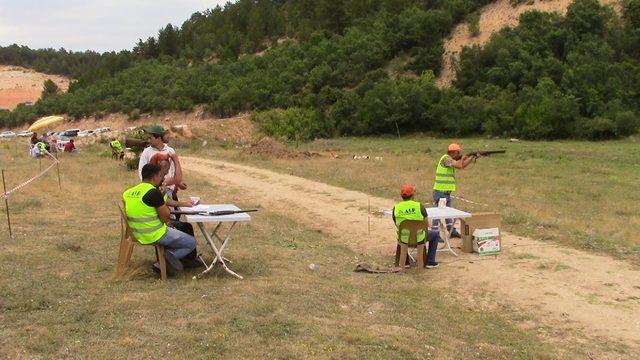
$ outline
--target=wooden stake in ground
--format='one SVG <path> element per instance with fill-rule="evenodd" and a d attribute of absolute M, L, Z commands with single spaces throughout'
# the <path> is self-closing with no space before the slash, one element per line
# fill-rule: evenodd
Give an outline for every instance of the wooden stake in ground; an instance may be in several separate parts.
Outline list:
<path fill-rule="evenodd" d="M 5 180 L 4 169 L 1 170 L 2 176 L 3 190 L 5 195 L 4 200 L 5 200 L 5 204 L 7 220 L 10 238 L 12 238 L 12 232 L 10 220 L 10 215 L 9 211 L 8 198 L 6 195 L 7 190 L 6 189 L 6 184 Z"/>
<path fill-rule="evenodd" d="M 57 154 L 57 152 L 55 157 L 56 159 L 56 163 L 57 173 L 59 189 L 61 190 L 61 180 L 60 175 L 59 160 Z"/>

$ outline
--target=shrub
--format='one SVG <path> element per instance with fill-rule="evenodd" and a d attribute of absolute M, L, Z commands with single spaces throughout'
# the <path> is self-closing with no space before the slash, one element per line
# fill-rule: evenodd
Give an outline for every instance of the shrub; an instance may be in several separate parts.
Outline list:
<path fill-rule="evenodd" d="M 296 141 L 301 141 L 310 140 L 317 137 L 328 136 L 325 128 L 317 119 L 317 114 L 313 111 L 308 109 L 294 108 L 290 108 L 285 110 L 277 109 L 252 114 L 252 119 L 259 124 L 265 133 L 274 136 Z"/>
<path fill-rule="evenodd" d="M 480 17 L 480 12 L 477 11 L 472 13 L 467 17 L 468 26 L 471 36 L 475 37 L 479 35 L 480 35 L 480 29 L 479 25 Z"/>
<path fill-rule="evenodd" d="M 134 109 L 129 113 L 129 117 L 128 115 L 129 120 L 135 120 L 139 119 L 141 114 L 140 115 L 140 110 L 136 109 Z"/>
<path fill-rule="evenodd" d="M 612 138 L 616 136 L 616 124 L 611 119 L 603 117 L 596 117 L 592 119 L 585 119 L 579 123 L 578 134 L 587 139 L 592 140 L 601 140 L 608 139 Z"/>

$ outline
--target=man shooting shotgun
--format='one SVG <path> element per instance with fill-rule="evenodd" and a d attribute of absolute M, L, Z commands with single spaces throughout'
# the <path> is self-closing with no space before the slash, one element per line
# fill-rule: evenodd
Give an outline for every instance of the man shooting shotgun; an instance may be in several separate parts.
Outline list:
<path fill-rule="evenodd" d="M 448 146 L 448 152 L 442 155 L 438 161 L 433 189 L 433 199 L 436 207 L 437 206 L 441 198 L 446 198 L 446 204 L 449 208 L 452 204 L 451 193 L 456 191 L 456 171 L 464 169 L 472 162 L 482 156 L 486 156 L 499 153 L 504 153 L 506 150 L 480 151 L 476 151 L 463 155 L 461 154 L 462 148 L 460 145 L 453 143 Z M 451 228 L 451 237 L 460 237 L 455 228 Z M 447 227 L 450 227 L 451 221 L 447 219 Z"/>

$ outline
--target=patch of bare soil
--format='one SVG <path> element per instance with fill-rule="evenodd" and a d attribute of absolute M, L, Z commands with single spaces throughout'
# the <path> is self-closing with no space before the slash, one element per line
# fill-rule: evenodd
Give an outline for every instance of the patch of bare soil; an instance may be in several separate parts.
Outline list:
<path fill-rule="evenodd" d="M 488 42 L 491 36 L 495 33 L 506 27 L 514 27 L 518 25 L 520 15 L 525 12 L 531 10 L 537 10 L 545 12 L 557 12 L 564 15 L 573 0 L 536 0 L 530 3 L 522 3 L 516 6 L 512 6 L 508 0 L 498 0 L 482 8 L 479 24 L 480 32 L 479 36 L 472 36 L 469 30 L 467 23 L 462 23 L 457 25 L 446 40 L 444 46 L 445 50 L 443 56 L 442 63 L 442 71 L 436 82 L 439 87 L 447 87 L 451 86 L 456 77 L 455 68 L 455 64 L 463 48 L 468 46 L 479 45 L 481 46 Z M 601 0 L 601 4 L 612 5 L 619 13 L 620 0 Z"/>
<path fill-rule="evenodd" d="M 268 158 L 285 159 L 302 159 L 319 156 L 317 153 L 305 152 L 298 152 L 291 150 L 281 143 L 270 137 L 265 137 L 243 151 L 243 154 L 250 156 L 255 156 Z"/>
<path fill-rule="evenodd" d="M 40 73 L 33 70 L 21 67 L 15 66 L 0 65 L 0 108 L 11 110 L 21 103 L 30 102 L 34 102 L 38 100 L 43 89 L 43 84 L 45 80 L 50 79 L 63 91 L 67 90 L 71 79 L 62 76 Z"/>
<path fill-rule="evenodd" d="M 541 337 L 552 343 L 573 343 L 583 347 L 596 358 L 620 358 L 619 348 L 624 350 L 630 359 L 640 356 L 640 271 L 626 262 L 595 254 L 561 247 L 551 243 L 517 236 L 503 232 L 503 250 L 499 256 L 484 257 L 462 253 L 457 257 L 449 253 L 439 253 L 438 260 L 442 265 L 437 269 L 427 271 L 416 280 L 397 279 L 401 281 L 427 281 L 460 299 L 461 304 L 473 304 L 476 311 L 513 309 L 520 318 L 532 318 L 530 322 L 519 321 L 520 326 L 535 328 Z M 195 172 L 217 186 L 223 185 L 244 190 L 243 202 L 250 202 L 329 234 L 359 253 L 385 256 L 391 264 L 395 245 L 395 229 L 390 218 L 371 215 L 368 211 L 369 203 L 372 209 L 391 209 L 394 201 L 293 176 L 233 163 L 186 157 L 181 160 L 186 171 Z M 350 267 L 354 264 L 343 264 Z"/>

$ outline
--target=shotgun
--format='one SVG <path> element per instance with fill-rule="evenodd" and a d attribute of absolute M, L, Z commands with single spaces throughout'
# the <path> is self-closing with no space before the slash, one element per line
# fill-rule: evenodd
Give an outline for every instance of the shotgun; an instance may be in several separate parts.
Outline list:
<path fill-rule="evenodd" d="M 233 210 L 211 211 L 171 211 L 171 214 L 178 215 L 192 215 L 213 216 L 223 216 L 244 213 L 253 212 L 257 212 L 259 209 L 248 209 L 246 210 Z"/>
<path fill-rule="evenodd" d="M 143 148 L 147 147 L 149 145 L 148 141 L 134 138 L 126 138 L 125 141 L 125 147 L 128 148 L 137 148 L 135 147 Z"/>
<path fill-rule="evenodd" d="M 471 152 L 466 154 L 466 156 L 476 156 L 474 157 L 483 156 L 489 156 L 493 154 L 501 154 L 506 153 L 506 150 L 488 150 L 486 151 L 477 151 Z"/>

